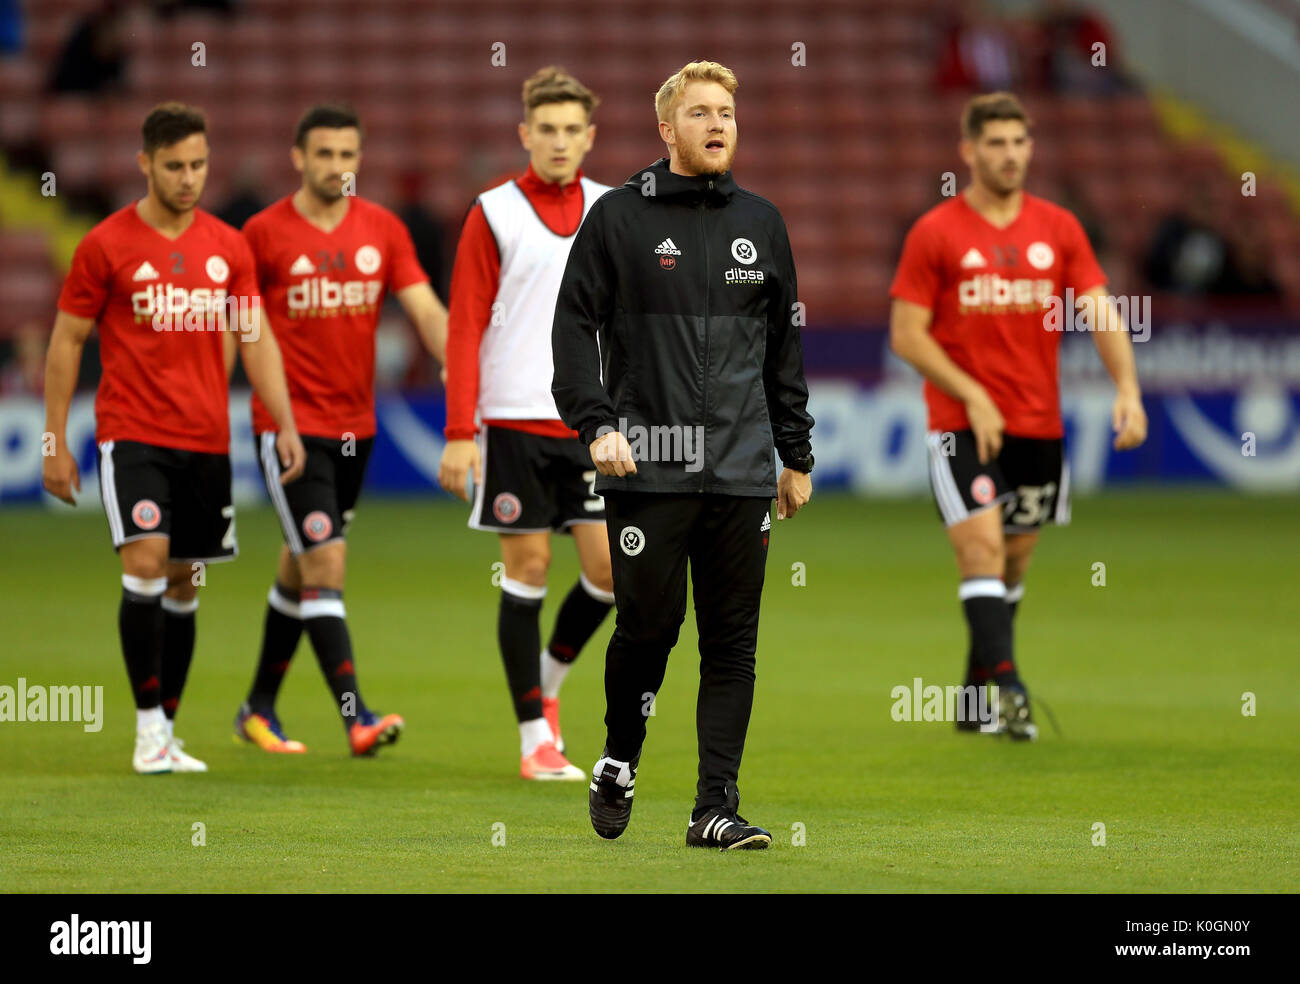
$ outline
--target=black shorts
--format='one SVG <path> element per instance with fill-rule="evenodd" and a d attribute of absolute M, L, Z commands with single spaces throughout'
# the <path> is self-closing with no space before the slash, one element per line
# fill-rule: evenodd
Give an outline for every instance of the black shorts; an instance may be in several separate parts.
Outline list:
<path fill-rule="evenodd" d="M 575 524 L 605 522 L 605 501 L 594 489 L 596 470 L 587 447 L 577 439 L 549 437 L 508 428 L 484 425 L 478 437 L 483 483 L 475 490 L 469 525 L 473 529 L 515 533 L 566 531 Z"/>
<path fill-rule="evenodd" d="M 304 471 L 297 479 L 287 484 L 280 484 L 281 466 L 275 446 L 276 432 L 264 432 L 255 436 L 264 482 L 280 522 L 285 542 L 294 556 L 328 543 L 343 539 L 352 520 L 375 438 L 343 440 L 308 436 L 302 438 L 307 455 Z"/>
<path fill-rule="evenodd" d="M 233 559 L 238 553 L 231 489 L 231 467 L 228 455 L 180 450 L 131 441 L 107 441 L 99 444 L 99 476 L 101 497 L 108 520 L 114 549 L 144 538 L 169 538 L 169 560 L 180 562 L 217 562 Z"/>
<path fill-rule="evenodd" d="M 951 432 L 930 431 L 927 435 L 931 486 L 939 512 L 946 526 L 952 526 L 987 508 L 1002 506 L 1004 531 L 1011 533 L 1033 532 L 1046 523 L 1065 525 L 1070 522 L 1069 471 L 1062 439 L 1027 438 L 1004 434 L 1001 451 L 996 459 L 985 465 L 980 465 L 973 434 L 969 429 Z"/>

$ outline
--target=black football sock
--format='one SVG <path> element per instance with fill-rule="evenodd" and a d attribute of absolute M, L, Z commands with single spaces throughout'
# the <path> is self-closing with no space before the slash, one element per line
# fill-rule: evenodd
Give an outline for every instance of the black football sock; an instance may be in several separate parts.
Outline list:
<path fill-rule="evenodd" d="M 174 720 L 182 693 L 184 689 L 192 660 L 196 634 L 196 613 L 198 606 L 197 597 L 184 602 L 163 596 L 161 605 L 164 615 L 164 640 L 161 679 L 161 699 L 164 713 L 168 720 Z"/>
<path fill-rule="evenodd" d="M 561 605 L 550 640 L 542 657 L 541 684 L 543 697 L 556 697 L 569 668 L 606 617 L 614 604 L 614 594 L 597 588 L 585 575 L 580 575 L 579 582 L 574 585 Z"/>
<path fill-rule="evenodd" d="M 301 593 L 300 610 L 303 624 L 315 651 L 319 665 L 339 709 L 345 728 L 349 728 L 366 709 L 360 694 L 354 667 L 351 641 L 345 618 L 345 612 L 341 590 L 303 586 Z"/>
<path fill-rule="evenodd" d="M 129 679 L 137 709 L 146 710 L 159 707 L 161 700 L 161 683 L 164 643 L 164 616 L 161 600 L 167 584 L 166 578 L 149 579 L 122 574 L 123 591 L 119 611 L 119 633 Z"/>
<path fill-rule="evenodd" d="M 965 676 L 964 686 L 982 686 L 989 680 L 990 674 L 985 668 L 976 662 L 975 649 L 973 642 L 968 647 L 966 678 Z"/>
<path fill-rule="evenodd" d="M 1017 612 L 1018 606 L 1023 597 L 1025 589 L 1023 582 L 1007 589 L 1006 600 L 1013 623 Z"/>
<path fill-rule="evenodd" d="M 517 720 L 521 723 L 542 717 L 540 646 L 540 612 L 546 591 L 546 587 L 530 585 L 504 577 L 498 619 L 498 640 Z"/>
<path fill-rule="evenodd" d="M 973 644 L 968 650 L 967 671 L 965 682 L 966 686 L 985 684 L 989 678 L 989 673 L 976 663 Z M 1012 650 L 1014 663 L 1014 623 L 1019 603 L 1023 596 L 1025 588 L 1023 583 L 1007 588 L 1006 603 L 1009 610 L 1013 625 Z"/>
<path fill-rule="evenodd" d="M 1005 600 L 1006 591 L 1004 583 L 1000 579 L 991 577 L 976 577 L 963 580 L 959 592 L 969 629 L 971 646 L 975 657 L 976 675 L 973 682 L 980 682 L 978 672 L 982 669 L 999 687 L 1022 688 L 1012 655 L 1011 612 Z"/>
<path fill-rule="evenodd" d="M 273 711 L 279 690 L 297 647 L 303 630 L 299 592 L 286 588 L 277 582 L 269 591 L 261 648 L 257 670 L 247 701 L 251 709 L 257 712 Z"/>

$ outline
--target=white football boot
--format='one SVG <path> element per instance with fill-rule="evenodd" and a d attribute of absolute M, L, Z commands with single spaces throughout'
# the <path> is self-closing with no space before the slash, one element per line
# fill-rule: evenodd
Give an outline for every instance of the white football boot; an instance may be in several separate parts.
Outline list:
<path fill-rule="evenodd" d="M 173 763 L 170 752 L 171 741 L 168 735 L 165 724 L 159 722 L 138 729 L 132 763 L 135 771 L 141 774 L 158 774 L 173 772 Z"/>
<path fill-rule="evenodd" d="M 207 772 L 208 768 L 205 762 L 187 754 L 182 750 L 184 743 L 181 739 L 173 737 L 169 741 L 168 752 L 171 764 L 171 772 Z"/>

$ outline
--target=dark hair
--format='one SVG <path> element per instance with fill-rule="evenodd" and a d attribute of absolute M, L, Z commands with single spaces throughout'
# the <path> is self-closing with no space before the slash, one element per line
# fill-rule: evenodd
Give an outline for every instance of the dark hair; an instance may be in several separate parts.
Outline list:
<path fill-rule="evenodd" d="M 171 145 L 197 133 L 206 133 L 206 120 L 201 110 L 178 102 L 168 102 L 157 105 L 147 116 L 142 126 L 143 150 L 152 155 L 157 149 Z"/>
<path fill-rule="evenodd" d="M 998 120 L 1020 120 L 1027 128 L 1031 122 L 1021 103 L 1014 94 L 1007 92 L 994 92 L 973 97 L 966 105 L 963 111 L 961 124 L 963 137 L 972 140 L 978 139 L 986 122 Z"/>
<path fill-rule="evenodd" d="M 522 94 L 526 120 L 531 117 L 532 111 L 541 105 L 568 102 L 577 102 L 582 105 L 589 119 L 599 101 L 598 97 L 562 67 L 551 65 L 541 69 L 523 83 Z"/>
<path fill-rule="evenodd" d="M 351 106 L 341 103 L 315 104 L 305 112 L 298 123 L 295 138 L 295 146 L 305 149 L 308 131 L 315 128 L 338 129 L 352 127 L 362 131 L 356 111 Z"/>

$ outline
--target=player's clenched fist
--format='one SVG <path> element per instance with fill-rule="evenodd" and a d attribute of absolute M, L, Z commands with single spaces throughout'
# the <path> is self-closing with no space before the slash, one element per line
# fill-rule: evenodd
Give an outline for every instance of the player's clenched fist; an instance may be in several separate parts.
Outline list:
<path fill-rule="evenodd" d="M 441 487 L 448 492 L 468 502 L 466 477 L 472 470 L 474 485 L 481 485 L 481 466 L 480 453 L 476 442 L 472 440 L 451 440 L 446 443 L 440 462 L 438 476 Z"/>
<path fill-rule="evenodd" d="M 74 456 L 66 450 L 63 440 L 56 440 L 54 448 L 55 454 L 44 457 L 42 465 L 43 484 L 46 491 L 70 505 L 76 505 L 71 491 L 80 492 L 79 470 Z"/>
<path fill-rule="evenodd" d="M 637 470 L 628 441 L 622 432 L 612 431 L 596 439 L 590 446 L 591 458 L 597 469 L 602 475 L 620 477 L 636 474 Z"/>

